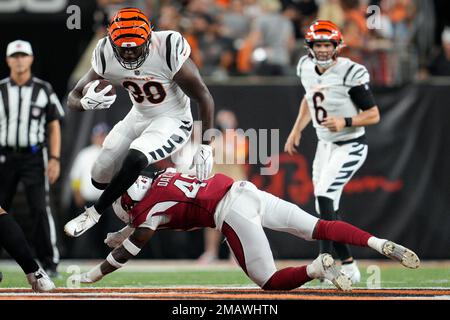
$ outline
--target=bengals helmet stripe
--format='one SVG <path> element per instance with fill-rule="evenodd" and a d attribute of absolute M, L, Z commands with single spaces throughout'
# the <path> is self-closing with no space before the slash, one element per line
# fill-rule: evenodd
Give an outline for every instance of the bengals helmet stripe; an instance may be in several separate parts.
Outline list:
<path fill-rule="evenodd" d="M 111 40 L 113 44 L 119 47 L 124 46 L 124 43 L 135 43 L 135 46 L 139 46 L 145 43 L 150 38 L 151 32 L 151 28 L 150 23 L 145 15 L 138 9 L 130 8 L 126 8 L 118 11 L 111 21 L 108 31 Z"/>
<path fill-rule="evenodd" d="M 149 48 L 151 37 L 152 28 L 148 19 L 142 11 L 136 8 L 125 8 L 118 11 L 111 20 L 108 30 L 108 36 L 114 52 L 115 57 L 124 68 L 131 70 L 135 69 L 141 66 L 144 62 L 149 53 Z M 126 59 L 121 56 L 121 51 L 125 48 L 135 49 L 139 56 L 131 61 Z"/>
<path fill-rule="evenodd" d="M 310 47 L 314 41 L 329 41 L 333 42 L 337 46 L 343 44 L 343 38 L 341 33 L 339 29 L 333 22 L 326 20 L 318 20 L 312 24 L 309 28 L 305 36 L 305 41 Z"/>

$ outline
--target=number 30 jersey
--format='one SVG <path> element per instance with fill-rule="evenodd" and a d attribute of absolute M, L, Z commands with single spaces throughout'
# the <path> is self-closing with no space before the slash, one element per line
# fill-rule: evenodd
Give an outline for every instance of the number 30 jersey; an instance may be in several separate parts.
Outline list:
<path fill-rule="evenodd" d="M 369 83 L 370 79 L 368 71 L 365 67 L 346 58 L 339 57 L 334 65 L 326 70 L 323 74 L 319 74 L 316 66 L 308 55 L 301 57 L 297 66 L 297 74 L 306 92 L 305 96 L 316 132 L 319 139 L 329 142 L 345 141 L 362 136 L 365 132 L 364 127 L 345 127 L 341 132 L 333 132 L 320 124 L 327 117 L 351 117 L 357 115 L 360 111 L 353 103 L 348 92 L 353 87 Z"/>
<path fill-rule="evenodd" d="M 122 86 L 127 90 L 135 108 L 141 113 L 150 117 L 164 113 L 167 114 L 173 113 L 177 114 L 189 111 L 190 105 L 190 100 L 177 84 L 173 80 L 174 75 L 177 73 L 185 61 L 189 58 L 191 50 L 189 45 L 182 35 L 175 31 L 160 31 L 158 32 L 152 32 L 151 41 L 149 48 L 149 54 L 144 63 L 138 68 L 134 70 L 128 70 L 121 66 L 115 57 L 111 44 L 107 37 L 102 38 L 98 43 L 93 53 L 91 63 L 93 70 L 102 77 L 108 80 L 113 84 Z"/>
<path fill-rule="evenodd" d="M 216 174 L 209 178 L 201 181 L 194 176 L 177 173 L 165 172 L 156 178 L 151 187 L 144 197 L 130 212 L 132 226 L 136 227 L 144 225 L 154 230 L 158 229 L 189 230 L 207 227 L 215 228 L 214 216 L 217 206 L 230 189 L 234 181 L 229 177 L 222 174 Z"/>

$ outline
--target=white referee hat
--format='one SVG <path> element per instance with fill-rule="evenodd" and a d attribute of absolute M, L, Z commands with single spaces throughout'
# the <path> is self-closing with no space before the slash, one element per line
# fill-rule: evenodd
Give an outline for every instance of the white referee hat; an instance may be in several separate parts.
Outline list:
<path fill-rule="evenodd" d="M 28 55 L 33 55 L 33 53 L 31 45 L 29 42 L 21 40 L 17 40 L 8 44 L 6 54 L 7 58 L 8 57 L 16 53 L 24 53 Z"/>

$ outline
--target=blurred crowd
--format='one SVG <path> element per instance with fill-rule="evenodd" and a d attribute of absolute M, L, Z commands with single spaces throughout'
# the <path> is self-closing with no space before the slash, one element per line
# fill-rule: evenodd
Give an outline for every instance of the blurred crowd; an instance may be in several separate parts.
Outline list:
<path fill-rule="evenodd" d="M 431 58 L 440 54 L 434 47 L 435 17 L 433 2 L 425 0 L 165 0 L 157 1 L 147 0 L 135 1 L 113 0 L 98 0 L 99 6 L 106 13 L 103 18 L 103 22 L 108 22 L 108 16 L 120 6 L 128 5 L 139 7 L 151 17 L 155 30 L 176 30 L 182 32 L 192 47 L 191 57 L 199 67 L 203 75 L 219 80 L 238 75 L 257 75 L 270 76 L 295 75 L 295 66 L 300 56 L 306 53 L 303 38 L 308 27 L 316 19 L 330 19 L 342 29 L 346 46 L 341 54 L 366 65 L 371 73 L 373 83 L 380 85 L 393 85 L 405 83 L 415 79 L 419 73 L 421 78 L 433 72 L 427 68 Z"/>

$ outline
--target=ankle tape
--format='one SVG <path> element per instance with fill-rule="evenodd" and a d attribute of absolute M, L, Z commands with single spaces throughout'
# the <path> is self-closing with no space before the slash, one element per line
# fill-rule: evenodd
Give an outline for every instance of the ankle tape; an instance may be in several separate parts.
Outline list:
<path fill-rule="evenodd" d="M 120 263 L 116 260 L 115 259 L 112 254 L 112 251 L 107 257 L 106 259 L 109 264 L 116 268 L 121 268 L 126 263 Z"/>
<path fill-rule="evenodd" d="M 134 256 L 135 256 L 139 253 L 141 249 L 134 244 L 128 238 L 124 240 L 122 244 L 125 249 L 131 254 Z"/>

